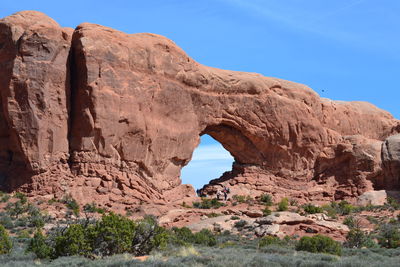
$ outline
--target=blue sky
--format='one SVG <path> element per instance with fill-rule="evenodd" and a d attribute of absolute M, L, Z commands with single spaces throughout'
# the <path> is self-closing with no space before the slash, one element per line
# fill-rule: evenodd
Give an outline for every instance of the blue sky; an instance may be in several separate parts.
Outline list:
<path fill-rule="evenodd" d="M 396 0 L 285 0 L 163 0 L 129 1 L 115 0 L 111 1 L 75 0 L 63 1 L 1 0 L 0 18 L 18 11 L 31 9 L 45 12 L 63 26 L 74 27 L 83 22 L 97 23 L 130 33 L 149 32 L 160 34 L 172 39 L 192 57 L 200 63 L 215 67 L 234 70 L 256 72 L 268 76 L 277 77 L 306 84 L 322 96 L 337 100 L 361 100 L 370 102 L 392 113 L 395 117 L 400 119 L 400 110 L 398 106 L 400 95 L 399 81 L 400 73 L 400 1 Z M 216 150 L 218 144 L 209 137 L 204 137 L 190 164 L 197 165 L 191 170 L 186 170 L 188 166 L 183 170 L 184 181 L 200 184 L 218 176 L 223 172 L 219 169 L 230 170 L 232 160 L 227 158 L 222 149 Z M 204 155 L 210 155 L 208 169 L 199 163 L 205 162 Z M 221 153 L 220 159 L 211 159 L 216 154 Z M 197 158 L 197 154 L 201 155 L 202 160 Z M 204 169 L 210 170 L 206 174 Z"/>

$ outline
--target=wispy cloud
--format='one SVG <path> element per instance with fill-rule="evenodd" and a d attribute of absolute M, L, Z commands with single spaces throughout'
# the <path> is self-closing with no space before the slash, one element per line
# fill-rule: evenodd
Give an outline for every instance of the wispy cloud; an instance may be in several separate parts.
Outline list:
<path fill-rule="evenodd" d="M 210 145 L 204 145 L 200 146 L 195 150 L 193 154 L 192 161 L 201 161 L 220 160 L 233 160 L 233 158 L 228 151 L 225 150 L 221 145 L 217 144 L 214 144 Z"/>
<path fill-rule="evenodd" d="M 368 0 L 356 0 L 346 4 L 339 6 L 336 4 L 330 8 L 312 8 L 312 3 L 306 6 L 293 3 L 290 5 L 281 1 L 267 1 L 269 2 L 252 0 L 219 0 L 225 3 L 243 10 L 247 10 L 249 14 L 253 14 L 252 16 L 271 21 L 274 21 L 291 29 L 298 30 L 336 40 L 354 44 L 360 37 L 357 33 L 349 31 L 345 28 L 336 27 L 331 25 L 321 25 L 332 19 L 333 17 L 338 16 Z"/>

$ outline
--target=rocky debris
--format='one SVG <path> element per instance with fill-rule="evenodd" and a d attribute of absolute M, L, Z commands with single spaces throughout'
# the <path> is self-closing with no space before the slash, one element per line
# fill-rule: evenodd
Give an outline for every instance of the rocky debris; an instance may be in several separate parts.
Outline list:
<path fill-rule="evenodd" d="M 206 216 L 200 220 L 200 219 L 195 222 L 191 222 L 187 224 L 188 228 L 196 232 L 202 229 L 208 229 L 212 231 L 219 232 L 228 231 L 233 234 L 250 237 L 261 237 L 267 235 L 277 236 L 281 238 L 287 235 L 292 236 L 294 235 L 301 236 L 318 233 L 334 237 L 335 239 L 344 240 L 346 235 L 349 230 L 348 226 L 333 220 L 320 215 L 313 218 L 304 216 L 291 212 L 275 212 L 268 216 L 255 219 L 244 215 L 233 217 L 229 215 L 226 215 L 210 218 Z"/>
<path fill-rule="evenodd" d="M 374 206 L 383 205 L 387 202 L 387 194 L 385 190 L 380 190 L 378 191 L 372 191 L 366 192 L 361 195 L 357 198 L 357 205 L 361 206 L 374 205 Z"/>
<path fill-rule="evenodd" d="M 290 224 L 288 225 L 304 223 L 306 224 L 310 224 L 314 222 L 315 221 L 310 218 L 306 217 L 293 212 L 289 212 L 283 211 L 285 212 L 273 212 L 272 214 L 265 217 L 260 218 L 256 220 L 256 223 L 260 225 L 271 224 Z"/>
<path fill-rule="evenodd" d="M 0 156 L 1 160 L 0 173 L 4 180 L 2 185 L 11 190 L 23 190 L 33 195 L 71 195 L 83 204 L 93 202 L 119 210 L 147 204 L 172 205 L 195 198 L 193 187 L 181 185 L 180 170 L 189 162 L 202 134 L 208 134 L 220 142 L 234 157 L 233 169 L 205 187 L 205 191 L 212 193 L 222 185 L 229 185 L 233 194 L 244 194 L 254 197 L 266 192 L 272 193 L 275 200 L 284 197 L 296 198 L 299 202 L 352 199 L 375 188 L 399 188 L 396 151 L 399 141 L 395 134 L 400 131 L 400 122 L 384 111 L 368 103 L 333 101 L 322 98 L 308 86 L 257 74 L 222 70 L 204 66 L 196 62 L 170 40 L 155 34 L 128 34 L 102 26 L 88 23 L 81 24 L 75 30 L 63 28 L 41 12 L 25 11 L 0 20 Z M 167 207 L 158 209 L 167 213 Z"/>
<path fill-rule="evenodd" d="M 324 213 L 318 213 L 314 214 L 307 214 L 306 217 L 314 220 L 315 221 L 326 221 L 333 220 L 328 217 L 330 216 L 328 216 Z"/>
<path fill-rule="evenodd" d="M 279 224 L 272 224 L 270 225 L 260 225 L 255 228 L 255 232 L 254 232 L 257 237 L 262 237 L 268 235 L 274 236 L 278 236 L 279 234 L 280 227 Z"/>
<path fill-rule="evenodd" d="M 243 213 L 249 217 L 252 218 L 256 218 L 261 217 L 263 216 L 263 212 L 260 210 L 256 210 L 252 209 L 250 210 L 245 210 Z"/>
<path fill-rule="evenodd" d="M 231 220 L 231 216 L 229 215 L 222 215 L 224 216 L 220 216 L 212 218 L 208 218 L 195 223 L 188 224 L 187 227 L 193 231 L 196 232 L 200 231 L 203 229 L 208 229 L 212 231 L 215 231 L 222 232 L 226 230 L 232 232 L 234 228 L 235 220 Z M 246 220 L 249 224 L 253 220 L 246 219 Z"/>

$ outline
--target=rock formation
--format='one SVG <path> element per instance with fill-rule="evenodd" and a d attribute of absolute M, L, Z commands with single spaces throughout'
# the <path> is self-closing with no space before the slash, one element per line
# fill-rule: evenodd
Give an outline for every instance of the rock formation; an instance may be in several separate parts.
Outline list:
<path fill-rule="evenodd" d="M 212 192 L 220 184 L 229 183 L 233 192 L 255 194 L 267 192 L 306 199 L 326 200 L 352 198 L 372 189 L 399 186 L 398 159 L 391 151 L 399 147 L 399 140 L 390 136 L 400 132 L 400 122 L 384 111 L 368 103 L 333 101 L 321 98 L 307 86 L 258 74 L 221 70 L 201 65 L 193 60 L 171 41 L 162 36 L 151 34 L 127 34 L 102 26 L 86 23 L 79 25 L 75 30 L 63 28 L 42 13 L 30 11 L 18 13 L 0 20 L 0 86 L 1 94 L 0 127 L 1 131 L 0 148 L 2 185 L 12 190 L 23 190 L 36 194 L 49 195 L 71 193 L 81 201 L 130 205 L 142 202 L 163 203 L 193 196 L 193 188 L 181 184 L 180 170 L 189 162 L 202 134 L 208 134 L 217 140 L 231 153 L 235 160 L 232 170 L 204 188 Z"/>

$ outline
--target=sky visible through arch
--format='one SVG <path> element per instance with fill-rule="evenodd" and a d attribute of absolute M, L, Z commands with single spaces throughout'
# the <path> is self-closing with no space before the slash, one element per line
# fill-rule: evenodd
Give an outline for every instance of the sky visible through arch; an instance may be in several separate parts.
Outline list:
<path fill-rule="evenodd" d="M 193 154 L 192 158 L 188 165 L 183 168 L 181 174 L 182 183 L 187 184 L 191 184 L 197 189 L 201 188 L 205 184 L 206 184 L 212 179 L 218 178 L 226 171 L 230 171 L 232 168 L 232 164 L 234 160 L 230 153 L 222 147 L 220 143 L 208 135 L 201 136 L 201 141 L 199 145 L 195 150 Z"/>
<path fill-rule="evenodd" d="M 160 34 L 172 39 L 192 57 L 200 63 L 219 68 L 260 73 L 266 76 L 276 77 L 306 84 L 323 97 L 338 100 L 353 101 L 358 100 L 370 102 L 392 113 L 396 118 L 400 119 L 399 101 L 400 97 L 399 79 L 400 75 L 400 0 L 284 0 L 149 0 L 145 1 L 125 0 L 71 0 L 67 1 L 31 0 L 2 0 L 0 7 L 0 18 L 22 10 L 36 10 L 44 12 L 65 27 L 74 27 L 83 22 L 91 22 L 114 28 L 128 33 L 149 32 Z M 204 168 L 199 168 L 193 172 L 193 181 L 202 180 Z M 204 137 L 199 149 L 204 146 L 215 147 L 215 141 Z M 221 173 L 209 174 L 209 179 L 218 177 Z M 209 152 L 210 157 L 217 152 L 204 149 Z"/>

